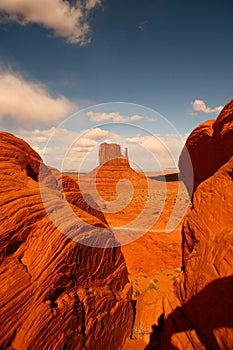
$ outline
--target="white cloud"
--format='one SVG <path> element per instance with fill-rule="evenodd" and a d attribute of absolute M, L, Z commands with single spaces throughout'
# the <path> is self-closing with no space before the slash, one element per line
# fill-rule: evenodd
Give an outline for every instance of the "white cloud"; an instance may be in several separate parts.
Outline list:
<path fill-rule="evenodd" d="M 101 112 L 97 112 L 89 111 L 91 112 L 87 112 L 87 116 L 91 118 L 89 119 L 93 122 L 99 123 L 104 122 L 110 121 L 113 122 L 123 122 L 138 121 L 142 119 L 143 117 L 139 115 L 133 115 L 129 117 L 124 116 L 122 115 L 118 112 L 113 112 L 107 113 Z"/>
<path fill-rule="evenodd" d="M 86 0 L 86 9 L 89 10 L 94 8 L 99 5 L 101 5 L 102 0 Z"/>
<path fill-rule="evenodd" d="M 200 112 L 207 113 L 220 113 L 223 107 L 224 106 L 217 106 L 213 108 L 207 107 L 205 102 L 204 101 L 200 99 L 196 99 L 192 104 L 194 112 L 195 113 L 191 112 L 193 116 L 194 115 L 198 114 L 195 112 Z"/>
<path fill-rule="evenodd" d="M 92 128 L 94 129 L 90 129 L 84 130 L 81 132 L 84 136 L 94 140 L 102 140 L 111 139 L 115 139 L 119 137 L 119 135 L 113 133 L 107 130 L 105 130 L 98 128 Z"/>
<path fill-rule="evenodd" d="M 46 88 L 45 86 L 38 82 L 34 82 L 26 80 L 20 75 L 7 71 L 9 72 L 0 72 L 0 119 L 6 117 L 10 117 L 26 126 L 32 126 L 41 123 L 49 124 L 57 122 L 75 110 L 75 106 L 66 98 L 62 96 L 53 97 Z"/>
<path fill-rule="evenodd" d="M 89 36 L 90 30 L 88 19 L 91 10 L 92 10 L 97 6 L 101 4 L 101 0 L 90 0 L 82 1 L 76 0 L 75 4 L 72 5 L 69 1 L 57 0 L 0 0 L 0 11 L 6 15 L 3 18 L 4 21 L 14 21 L 22 25 L 26 25 L 32 23 L 36 23 L 43 26 L 44 28 L 52 30 L 55 36 L 65 37 L 68 43 L 78 43 L 82 45 L 87 43 L 91 40 Z"/>
<path fill-rule="evenodd" d="M 60 169 L 62 163 L 62 169 L 78 170 L 83 163 L 82 169 L 89 171 L 98 165 L 98 157 L 99 143 L 104 142 L 115 142 L 121 144 L 122 152 L 124 152 L 124 148 L 128 146 L 130 160 L 133 167 L 145 170 L 172 168 L 177 166 L 179 156 L 184 145 L 187 135 L 167 134 L 157 134 L 144 136 L 140 135 L 124 138 L 121 135 L 112 133 L 107 130 L 96 128 L 79 131 L 73 131 L 66 129 L 55 129 L 54 127 L 46 130 L 42 130 L 36 129 L 31 131 L 27 130 L 22 130 L 19 136 L 26 140 L 43 158 L 47 164 Z M 51 136 L 53 142 L 45 149 L 44 147 Z"/>
<path fill-rule="evenodd" d="M 104 139 L 109 136 L 109 131 L 98 128 L 93 128 L 95 129 L 89 129 L 91 130 L 88 129 L 83 131 L 83 133 L 88 135 L 88 138 L 96 140 L 100 140 Z"/>
<path fill-rule="evenodd" d="M 132 159 L 136 161 L 141 160 L 139 161 L 143 164 L 142 168 L 147 169 L 153 169 L 156 165 L 160 168 L 163 169 L 171 167 L 172 168 L 177 167 L 178 163 L 179 156 L 184 145 L 188 135 L 168 134 L 153 134 L 155 135 L 142 136 L 138 136 L 127 138 L 129 153 Z"/>
<path fill-rule="evenodd" d="M 142 116 L 138 115 L 134 115 L 130 117 L 129 120 L 132 121 L 138 121 L 142 119 Z"/>
<path fill-rule="evenodd" d="M 36 150 L 41 156 L 45 158 L 45 162 L 48 164 L 56 167 L 56 161 L 60 159 L 61 154 L 65 155 L 67 151 L 69 155 L 69 163 L 72 164 L 73 161 L 77 166 L 77 161 L 80 157 L 77 152 L 85 153 L 88 154 L 97 145 L 99 141 L 104 141 L 119 137 L 119 135 L 111 133 L 110 131 L 97 128 L 90 129 L 79 131 L 73 131 L 63 128 L 58 128 L 52 127 L 49 129 L 41 130 L 37 129 L 31 130 L 20 130 L 17 136 L 23 139 L 30 144 L 32 148 Z M 52 147 L 50 142 L 46 151 L 46 144 L 52 137 Z M 84 156 L 82 153 L 82 159 Z M 48 153 L 49 155 L 47 159 Z"/>
<path fill-rule="evenodd" d="M 149 20 L 143 20 L 145 21 L 141 21 L 138 25 L 138 29 L 141 31 L 144 31 L 146 26 L 147 26 L 149 22 L 147 21 Z"/>

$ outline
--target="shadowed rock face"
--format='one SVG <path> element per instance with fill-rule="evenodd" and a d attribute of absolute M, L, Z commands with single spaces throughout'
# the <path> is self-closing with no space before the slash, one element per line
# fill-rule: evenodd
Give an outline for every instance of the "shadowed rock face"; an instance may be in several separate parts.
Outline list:
<path fill-rule="evenodd" d="M 200 125 L 191 133 L 186 142 L 186 146 L 183 150 L 180 157 L 179 164 L 183 179 L 191 195 L 192 192 L 192 170 L 194 177 L 194 191 L 199 184 L 211 176 L 224 164 L 232 157 L 233 141 L 233 100 L 231 100 L 223 109 L 216 120 L 210 120 Z M 192 163 L 193 169 L 190 168 L 187 153 L 189 153 Z"/>
<path fill-rule="evenodd" d="M 233 99 L 222 111 L 216 121 L 211 121 L 203 124 L 195 129 L 187 140 L 187 148 L 190 152 L 194 170 L 195 184 L 195 189 L 192 200 L 192 205 L 187 214 L 183 223 L 182 236 L 183 272 L 175 286 L 175 295 L 171 295 L 164 302 L 165 323 L 159 349 L 233 349 L 233 217 L 233 127 Z M 180 158 L 180 168 L 187 185 L 189 187 L 188 174 L 185 162 L 185 155 L 183 151 Z M 151 345 L 150 349 L 159 348 Z"/>
<path fill-rule="evenodd" d="M 78 243 L 61 233 L 65 225 L 68 236 L 78 238 L 86 228 L 86 223 L 92 226 L 91 234 L 98 237 L 97 227 L 106 228 L 106 242 L 114 238 L 107 226 L 103 215 L 98 209 L 92 209 L 83 201 L 76 183 L 67 177 L 62 177 L 58 172 L 43 165 L 39 156 L 27 143 L 7 133 L 0 133 L 0 185 L 1 197 L 0 216 L 1 220 L 0 237 L 0 348 L 21 350 L 32 349 L 84 349 L 89 350 L 120 349 L 127 335 L 129 335 L 132 323 L 131 288 L 124 259 L 120 248 L 94 248 Z M 48 196 L 47 210 L 56 211 L 61 223 L 56 228 L 46 212 L 42 202 L 38 180 L 40 165 L 42 170 L 41 180 L 45 189 L 48 184 L 47 192 Z M 65 216 L 62 209 L 65 196 L 74 213 L 82 220 L 78 226 L 72 225 L 72 218 Z M 61 187 L 63 182 L 63 194 Z"/>

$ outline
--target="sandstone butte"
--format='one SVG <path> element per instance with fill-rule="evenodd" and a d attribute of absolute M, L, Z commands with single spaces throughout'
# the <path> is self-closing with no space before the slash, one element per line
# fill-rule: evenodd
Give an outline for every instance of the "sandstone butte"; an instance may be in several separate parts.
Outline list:
<path fill-rule="evenodd" d="M 133 318 L 131 300 L 132 289 L 128 279 L 126 264 L 120 248 L 108 248 L 108 244 L 113 242 L 114 238 L 102 213 L 95 209 L 89 207 L 80 194 L 78 186 L 73 180 L 66 176 L 62 178 L 59 172 L 44 165 L 39 155 L 25 142 L 3 131 L 0 135 L 0 184 L 1 196 L 0 215 L 1 219 L 0 234 L 0 285 L 0 349 L 24 350 L 29 349 L 62 349 L 94 350 L 120 349 L 131 331 Z M 84 232 L 98 242 L 98 227 L 102 227 L 105 233 L 102 232 L 102 245 L 104 239 L 106 248 L 94 248 L 87 246 L 81 237 L 79 244 L 68 237 L 79 239 Z M 38 180 L 40 165 L 42 169 L 42 182 L 47 195 L 47 212 L 56 213 L 58 219 L 57 228 L 50 219 L 42 203 Z M 83 220 L 78 225 L 73 222 L 73 218 L 63 213 L 63 203 L 66 197 L 74 213 Z"/>
<path fill-rule="evenodd" d="M 191 206 L 184 220 L 182 231 L 182 254 L 183 266 L 179 281 L 175 281 L 175 294 L 170 294 L 164 301 L 164 311 L 165 321 L 159 346 L 156 340 L 156 332 L 151 337 L 151 343 L 147 349 L 221 349 L 233 349 L 233 218 L 232 214 L 233 210 L 233 99 L 224 108 L 216 120 L 209 121 L 196 128 L 187 139 L 186 146 L 180 157 L 180 168 L 185 182 L 191 192 L 189 180 L 190 171 L 187 167 L 187 149 L 190 153 L 194 172 L 194 189 Z"/>
<path fill-rule="evenodd" d="M 128 150 L 126 147 L 125 152 L 125 156 L 123 156 L 121 152 L 121 148 L 119 144 L 115 144 L 113 143 L 109 144 L 105 142 L 101 144 L 99 150 L 99 165 L 101 166 L 105 164 L 110 161 L 111 161 L 111 164 L 116 166 L 124 164 L 129 166 L 128 155 Z"/>
<path fill-rule="evenodd" d="M 123 207 L 123 210 L 116 210 L 114 216 L 114 220 L 118 219 L 120 224 L 121 225 L 132 221 L 133 217 L 137 217 L 139 213 L 135 209 L 134 202 L 137 197 L 137 193 L 144 189 L 145 195 L 140 204 L 141 207 L 145 206 L 147 199 L 148 189 L 147 178 L 143 173 L 139 173 L 132 169 L 129 163 L 128 156 L 128 151 L 126 147 L 125 152 L 125 156 L 122 155 L 120 145 L 116 144 L 101 143 L 99 151 L 99 166 L 98 166 L 90 172 L 84 175 L 80 175 L 78 180 L 81 190 L 85 192 L 86 191 L 90 193 L 95 197 L 95 190 L 101 196 L 104 201 L 109 202 L 117 200 L 121 204 L 122 198 L 117 196 L 122 195 L 122 191 L 117 187 L 122 180 L 125 193 L 125 185 L 133 187 L 128 191 L 132 190 L 133 195 L 132 198 L 127 205 Z M 105 214 L 105 215 L 111 227 L 111 215 Z"/>

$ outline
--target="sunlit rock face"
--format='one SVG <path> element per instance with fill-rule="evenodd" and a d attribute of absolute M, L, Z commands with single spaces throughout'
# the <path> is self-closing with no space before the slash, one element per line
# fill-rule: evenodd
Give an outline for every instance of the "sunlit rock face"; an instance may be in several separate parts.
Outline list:
<path fill-rule="evenodd" d="M 121 152 L 121 148 L 119 144 L 113 144 L 103 143 L 100 145 L 99 152 L 99 165 L 101 166 L 107 163 L 108 164 L 114 166 L 119 166 L 124 165 L 129 166 L 128 155 L 128 150 L 126 147 L 125 151 L 125 155 L 123 156 Z"/>
<path fill-rule="evenodd" d="M 163 329 L 160 345 L 154 346 L 154 348 L 167 349 L 233 349 L 233 218 L 232 214 L 233 210 L 233 99 L 224 108 L 216 120 L 207 122 L 196 128 L 187 140 L 186 145 L 189 151 L 193 165 L 195 183 L 191 206 L 183 222 L 182 237 L 183 271 L 175 286 L 175 294 L 170 295 L 164 302 L 165 323 Z M 183 151 L 180 158 L 180 167 L 184 180 L 189 188 L 188 170 L 186 166 L 185 151 Z"/>
<path fill-rule="evenodd" d="M 107 225 L 103 214 L 96 209 L 91 208 L 83 199 L 76 183 L 68 177 L 62 177 L 59 172 L 44 165 L 40 157 L 28 144 L 8 133 L 0 133 L 0 183 L 1 197 L 0 216 L 1 220 L 0 233 L 0 325 L 0 348 L 21 350 L 32 349 L 84 349 L 89 350 L 120 349 L 126 338 L 130 333 L 132 322 L 131 290 L 124 258 L 119 248 L 113 248 L 114 237 Z M 95 240 L 102 239 L 107 248 L 97 248 L 82 244 L 87 242 L 83 238 L 88 232 Z M 46 202 L 42 202 L 39 178 L 43 185 L 43 190 L 47 193 Z M 71 209 L 70 216 L 63 210 L 66 200 Z M 57 215 L 56 227 L 48 213 Z M 100 237 L 98 228 L 102 228 L 103 236 Z M 74 214 L 79 219 L 79 223 L 74 222 Z M 42 168 L 42 176 L 38 173 Z"/>
<path fill-rule="evenodd" d="M 193 171 L 194 185 L 194 191 L 199 184 L 211 176 L 224 164 L 232 157 L 233 141 L 233 100 L 231 100 L 223 109 L 216 120 L 209 120 L 195 128 L 186 141 L 186 145 L 181 154 L 179 162 L 179 166 L 184 181 L 191 194 L 192 190 L 192 173 Z M 190 167 L 189 158 L 186 154 L 189 154 L 192 162 L 192 168 Z"/>

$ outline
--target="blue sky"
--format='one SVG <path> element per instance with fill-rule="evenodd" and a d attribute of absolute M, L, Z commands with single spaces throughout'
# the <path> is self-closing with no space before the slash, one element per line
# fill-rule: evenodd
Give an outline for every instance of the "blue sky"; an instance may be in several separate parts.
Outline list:
<path fill-rule="evenodd" d="M 171 122 L 182 137 L 190 133 L 194 127 L 207 119 L 215 119 L 222 106 L 232 98 L 233 86 L 233 44 L 232 40 L 233 28 L 233 2 L 229 0 L 214 1 L 164 0 L 86 0 L 81 7 L 71 0 L 69 5 L 61 0 L 51 0 L 31 1 L 31 6 L 26 6 L 27 0 L 0 0 L 0 68 L 0 127 L 27 139 L 41 153 L 44 144 L 35 139 L 35 129 L 38 137 L 40 129 L 43 136 L 57 126 L 65 118 L 76 110 L 101 103 L 116 102 L 134 103 L 156 110 Z M 143 126 L 153 134 L 158 134 L 159 125 L 143 118 L 134 122 L 135 125 Z M 76 132 L 96 127 L 87 115 L 80 125 L 76 127 Z M 168 134 L 165 126 L 159 133 Z"/>

